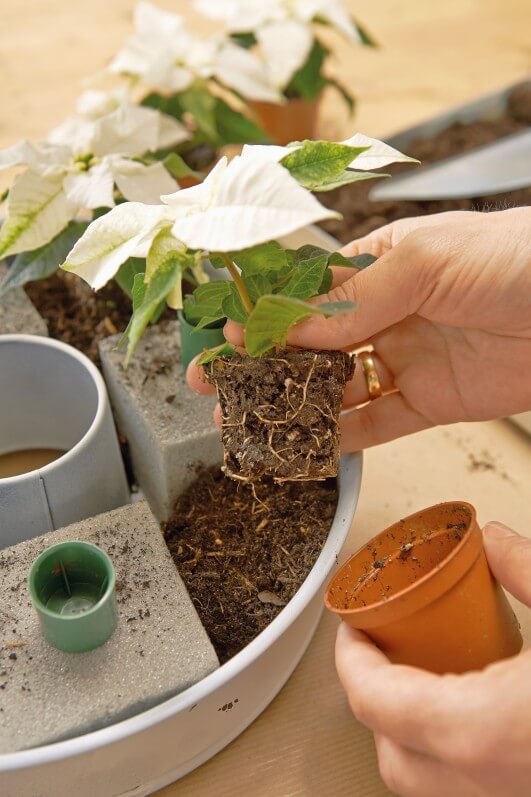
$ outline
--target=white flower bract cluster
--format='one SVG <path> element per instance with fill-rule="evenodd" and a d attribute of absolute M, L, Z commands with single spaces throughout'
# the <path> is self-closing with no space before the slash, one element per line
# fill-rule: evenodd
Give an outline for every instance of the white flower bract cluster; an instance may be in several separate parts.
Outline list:
<path fill-rule="evenodd" d="M 157 203 L 162 193 L 178 190 L 178 185 L 160 162 L 145 164 L 137 159 L 140 155 L 175 145 L 189 138 L 189 134 L 178 121 L 155 110 L 132 105 L 123 94 L 91 91 L 81 96 L 78 102 L 77 114 L 51 132 L 48 139 L 36 145 L 24 140 L 0 153 L 0 169 L 23 165 L 28 167 L 14 181 L 7 200 L 7 217 L 0 232 L 0 251 L 4 256 L 38 248 L 52 239 L 82 210 L 115 206 L 114 192 L 116 187 L 127 200 Z"/>
<path fill-rule="evenodd" d="M 261 47 L 268 76 L 272 84 L 280 90 L 285 88 L 294 74 L 305 62 L 310 52 L 314 38 L 313 24 L 317 22 L 331 26 L 354 43 L 362 43 L 358 29 L 347 13 L 339 0 L 256 0 L 195 0 L 194 5 L 204 15 L 224 22 L 229 33 L 253 33 Z"/>
<path fill-rule="evenodd" d="M 224 37 L 217 36 L 207 39 L 196 36 L 185 27 L 182 17 L 163 10 L 148 2 L 140 2 L 136 7 L 134 17 L 135 32 L 109 65 L 109 72 L 116 74 L 127 75 L 154 89 L 171 92 L 179 92 L 188 89 L 197 78 L 204 80 L 215 79 L 221 84 L 248 99 L 278 102 L 280 98 L 278 92 L 269 81 L 265 67 L 255 55 L 243 49 Z"/>

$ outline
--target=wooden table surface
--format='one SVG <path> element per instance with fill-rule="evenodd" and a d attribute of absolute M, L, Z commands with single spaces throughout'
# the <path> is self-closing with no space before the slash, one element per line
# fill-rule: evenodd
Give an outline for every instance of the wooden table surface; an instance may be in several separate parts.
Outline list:
<path fill-rule="evenodd" d="M 527 0 L 448 0 L 437 4 L 420 0 L 349 0 L 347 4 L 382 43 L 380 50 L 350 50 L 343 42 L 338 46 L 337 74 L 359 97 L 356 118 L 350 121 L 332 93 L 324 104 L 321 128 L 324 137 L 342 137 L 357 130 L 379 136 L 422 120 L 450 106 L 504 86 L 531 72 L 531 3 Z M 372 738 L 350 715 L 334 674 L 332 652 L 336 623 L 333 617 L 325 615 L 309 650 L 284 689 L 257 721 L 232 744 L 203 767 L 160 792 L 161 797 L 230 797 L 251 794 L 255 797 L 374 797 L 389 794 L 378 777 Z M 343 556 L 399 517 L 437 501 L 464 498 L 477 506 L 480 522 L 498 518 L 524 533 L 531 533 L 531 514 L 529 509 L 530 439 L 504 421 L 435 429 L 366 452 L 364 478 L 359 508 Z M 85 79 L 100 71 L 131 28 L 132 0 L 3 0 L 0 10 L 0 146 L 6 146 L 23 137 L 39 138 L 69 113 Z M 185 0 L 161 0 L 159 5 L 184 13 L 197 23 Z M 528 641 L 531 637 L 530 612 L 519 611 Z"/>

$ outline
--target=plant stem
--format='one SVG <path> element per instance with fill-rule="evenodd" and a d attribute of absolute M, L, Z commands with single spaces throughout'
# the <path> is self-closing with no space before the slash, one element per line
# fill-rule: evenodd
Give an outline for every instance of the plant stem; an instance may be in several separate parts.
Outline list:
<path fill-rule="evenodd" d="M 229 272 L 235 284 L 246 311 L 250 314 L 253 310 L 254 306 L 246 287 L 235 265 L 227 255 L 223 253 L 219 253 Z"/>

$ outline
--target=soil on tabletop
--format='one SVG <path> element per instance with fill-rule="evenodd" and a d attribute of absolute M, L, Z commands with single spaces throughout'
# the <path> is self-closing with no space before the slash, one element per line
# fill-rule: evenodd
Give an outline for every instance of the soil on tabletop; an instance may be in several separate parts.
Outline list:
<path fill-rule="evenodd" d="M 344 244 L 361 237 L 390 222 L 402 218 L 420 216 L 452 210 L 490 210 L 531 205 L 531 187 L 507 193 L 467 199 L 435 201 L 401 201 L 371 202 L 368 197 L 373 183 L 364 181 L 359 183 L 345 186 L 335 191 L 317 195 L 323 204 L 342 213 L 343 219 L 324 222 L 321 226 Z M 531 80 L 515 87 L 509 95 L 507 115 L 497 120 L 479 121 L 466 124 L 454 123 L 430 139 L 417 141 L 407 148 L 407 154 L 418 159 L 425 165 L 483 146 L 503 137 L 527 129 L 531 123 Z M 382 169 L 384 173 L 397 174 L 419 167 L 411 164 L 399 164 Z"/>
<path fill-rule="evenodd" d="M 219 467 L 198 471 L 197 479 L 177 500 L 173 516 L 163 527 L 166 543 L 222 664 L 233 656 L 265 629 L 295 594 L 313 566 L 329 533 L 337 503 L 337 488 L 335 480 L 275 484 L 270 481 L 252 486 L 224 477 Z"/>

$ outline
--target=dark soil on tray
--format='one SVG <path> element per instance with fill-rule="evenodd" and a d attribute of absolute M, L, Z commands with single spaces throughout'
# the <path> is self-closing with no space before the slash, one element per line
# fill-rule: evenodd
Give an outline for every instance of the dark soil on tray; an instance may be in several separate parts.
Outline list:
<path fill-rule="evenodd" d="M 177 500 L 172 518 L 163 526 L 166 542 L 206 630 L 222 663 L 231 658 L 267 627 L 297 591 L 313 566 L 328 535 L 336 509 L 337 497 L 336 481 L 269 483 L 247 485 L 228 478 L 216 467 L 199 472 L 196 480 Z"/>
<path fill-rule="evenodd" d="M 98 292 L 93 291 L 88 284 L 74 274 L 59 271 L 47 279 L 29 283 L 25 287 L 25 291 L 47 324 L 50 336 L 73 346 L 84 353 L 99 366 L 98 341 L 113 334 L 121 333 L 125 330 L 131 315 L 131 303 L 129 298 L 113 280 Z M 160 318 L 175 318 L 175 313 L 167 310 Z"/>
<path fill-rule="evenodd" d="M 323 204 L 342 213 L 343 219 L 324 222 L 321 226 L 344 244 L 361 237 L 394 220 L 452 210 L 489 210 L 531 205 L 531 187 L 507 193 L 467 199 L 434 201 L 400 201 L 372 202 L 367 198 L 373 184 L 369 181 L 343 187 L 333 192 L 317 195 Z M 498 120 L 473 122 L 469 124 L 454 123 L 432 138 L 415 142 L 407 148 L 407 154 L 418 159 L 425 165 L 471 150 L 527 128 L 531 123 L 531 81 L 515 87 L 508 98 L 508 115 Z M 398 174 L 416 167 L 408 163 L 387 167 L 382 171 L 392 174 Z"/>
<path fill-rule="evenodd" d="M 277 481 L 322 479 L 337 475 L 340 455 L 338 421 L 345 384 L 353 375 L 354 359 L 344 352 L 282 351 L 258 358 L 238 355 L 228 358 L 217 358 L 205 368 L 205 379 L 216 386 L 222 412 L 222 438 L 224 449 L 224 473 L 236 479 L 255 482 L 268 475 Z"/>

